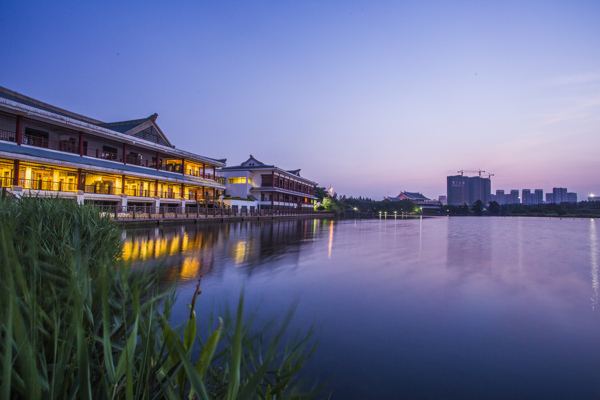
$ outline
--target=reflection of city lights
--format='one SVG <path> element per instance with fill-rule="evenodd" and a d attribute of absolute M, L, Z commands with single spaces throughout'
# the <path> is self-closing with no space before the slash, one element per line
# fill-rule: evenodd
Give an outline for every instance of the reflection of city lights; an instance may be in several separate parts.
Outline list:
<path fill-rule="evenodd" d="M 180 275 L 183 280 L 190 280 L 196 278 L 198 274 L 200 269 L 200 265 L 199 261 L 197 257 L 186 257 L 183 262 L 181 269 Z"/>
<path fill-rule="evenodd" d="M 174 237 L 171 243 L 170 249 L 170 253 L 171 255 L 177 253 L 179 248 L 179 237 Z"/>
<path fill-rule="evenodd" d="M 123 250 L 122 259 L 126 261 L 128 261 L 132 259 L 132 257 L 133 243 L 130 241 L 126 241 L 123 246 Z"/>
<path fill-rule="evenodd" d="M 181 248 L 182 251 L 185 252 L 187 250 L 189 242 L 189 237 L 187 233 L 184 233 L 183 236 Z"/>
<path fill-rule="evenodd" d="M 332 252 L 333 234 L 333 219 L 330 223 L 329 236 L 328 256 L 329 259 L 331 259 Z"/>
<path fill-rule="evenodd" d="M 237 243 L 236 243 L 233 254 L 235 262 L 235 266 L 238 267 L 242 265 L 244 261 L 246 256 L 247 246 L 247 242 L 245 241 L 241 241 Z"/>
<path fill-rule="evenodd" d="M 156 239 L 158 240 L 148 239 L 126 240 L 123 245 L 122 259 L 125 261 L 140 260 L 145 260 L 151 258 L 158 258 L 165 255 L 169 252 L 169 254 L 176 254 L 179 250 L 180 243 L 178 238 L 174 238 L 169 245 L 166 239 Z M 181 240 L 185 242 L 185 237 Z"/>

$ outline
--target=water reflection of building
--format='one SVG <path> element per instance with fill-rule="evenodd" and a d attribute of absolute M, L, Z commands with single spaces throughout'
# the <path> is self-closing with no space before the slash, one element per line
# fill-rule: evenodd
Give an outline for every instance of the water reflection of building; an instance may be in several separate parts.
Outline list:
<path fill-rule="evenodd" d="M 207 276 L 221 274 L 224 267 L 235 267 L 249 275 L 266 270 L 272 270 L 282 265 L 281 261 L 297 262 L 302 247 L 322 232 L 319 227 L 326 221 L 302 219 L 303 220 L 285 220 L 269 222 L 244 222 L 220 224 L 192 224 L 169 227 L 127 230 L 124 244 L 123 259 L 131 262 L 135 265 L 150 268 L 162 265 L 166 270 L 166 278 L 170 280 L 179 279 L 184 281 L 198 279 L 199 275 Z"/>
<path fill-rule="evenodd" d="M 468 275 L 486 270 L 490 267 L 492 259 L 491 246 L 492 235 L 491 232 L 491 224 L 486 221 L 475 221 L 471 219 L 467 219 L 449 218 L 448 223 L 447 260 L 447 268 L 455 271 L 462 275 Z"/>

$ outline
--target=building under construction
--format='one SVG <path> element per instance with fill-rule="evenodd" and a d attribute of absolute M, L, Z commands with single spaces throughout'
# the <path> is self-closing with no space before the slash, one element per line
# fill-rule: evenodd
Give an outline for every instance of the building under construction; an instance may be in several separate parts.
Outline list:
<path fill-rule="evenodd" d="M 491 177 L 494 174 L 487 174 L 487 177 L 482 177 L 482 175 L 485 171 L 480 170 L 476 171 L 468 171 L 460 170 L 458 175 L 447 177 L 447 201 L 449 205 L 460 205 L 464 204 L 471 205 L 476 201 L 481 200 L 486 206 L 491 199 Z M 477 172 L 478 176 L 467 177 L 464 175 L 469 172 Z"/>

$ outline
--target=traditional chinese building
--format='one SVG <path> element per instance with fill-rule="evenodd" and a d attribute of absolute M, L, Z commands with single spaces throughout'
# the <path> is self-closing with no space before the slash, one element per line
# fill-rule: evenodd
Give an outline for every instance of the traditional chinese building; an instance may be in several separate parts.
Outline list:
<path fill-rule="evenodd" d="M 408 200 L 412 202 L 419 207 L 423 209 L 438 209 L 441 204 L 439 200 L 433 200 L 429 199 L 420 193 L 414 192 L 410 192 L 402 191 L 398 196 L 394 197 L 386 197 L 385 200 L 394 201 Z"/>
<path fill-rule="evenodd" d="M 224 167 L 217 171 L 218 176 L 225 178 L 227 197 L 224 201 L 233 207 L 255 207 L 259 209 L 283 210 L 298 209 L 313 209 L 316 198 L 313 194 L 317 183 L 300 176 L 300 169 L 294 170 L 285 170 L 273 165 L 267 165 L 259 161 L 251 155 L 249 159 L 237 166 Z"/>
<path fill-rule="evenodd" d="M 157 113 L 143 119 L 107 123 L 65 110 L 0 87 L 0 185 L 15 196 L 32 195 L 75 198 L 79 203 L 87 202 L 116 205 L 145 205 L 158 206 L 162 204 L 185 207 L 208 206 L 225 191 L 224 180 L 216 176 L 216 168 L 224 167 L 226 159 L 219 160 L 176 149 L 156 123 Z"/>

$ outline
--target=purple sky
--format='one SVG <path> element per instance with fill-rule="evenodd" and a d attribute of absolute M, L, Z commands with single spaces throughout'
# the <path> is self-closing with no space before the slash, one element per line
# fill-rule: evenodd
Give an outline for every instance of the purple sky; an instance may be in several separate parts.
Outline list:
<path fill-rule="evenodd" d="M 378 198 L 408 190 L 435 197 L 446 192 L 446 177 L 460 169 L 492 172 L 492 190 L 563 187 L 578 192 L 580 201 L 600 189 L 600 1 L 409 2 L 391 1 L 302 1 L 238 1 L 116 2 L 8 1 L 0 2 L 0 85 L 71 111 L 107 121 L 141 118 L 158 112 L 158 124 L 177 147 L 211 157 L 227 159 L 234 166 L 252 154 L 260 160 L 287 169 L 302 168 L 302 175 L 342 194 Z"/>

